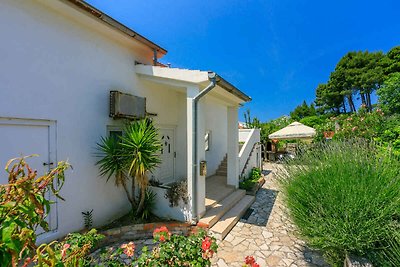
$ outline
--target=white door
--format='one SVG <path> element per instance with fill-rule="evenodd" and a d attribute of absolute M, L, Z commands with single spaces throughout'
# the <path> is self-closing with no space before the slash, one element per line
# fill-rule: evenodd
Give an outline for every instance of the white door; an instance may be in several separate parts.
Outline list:
<path fill-rule="evenodd" d="M 156 178 L 164 184 L 170 183 L 174 181 L 174 160 L 175 156 L 174 137 L 174 129 L 160 129 L 159 133 L 161 144 L 161 152 L 160 150 L 161 163 L 156 173 Z"/>
<path fill-rule="evenodd" d="M 49 168 L 56 164 L 55 153 L 55 123 L 50 121 L 34 120 L 27 120 L 0 118 L 0 183 L 4 184 L 8 182 L 8 176 L 4 169 L 8 159 L 36 154 L 39 156 L 28 158 L 26 161 L 32 169 L 37 170 L 39 176 L 49 171 Z M 56 206 L 54 203 L 48 218 L 49 225 L 52 230 L 57 229 L 56 210 Z M 38 230 L 38 234 L 43 233 L 43 229 Z"/>

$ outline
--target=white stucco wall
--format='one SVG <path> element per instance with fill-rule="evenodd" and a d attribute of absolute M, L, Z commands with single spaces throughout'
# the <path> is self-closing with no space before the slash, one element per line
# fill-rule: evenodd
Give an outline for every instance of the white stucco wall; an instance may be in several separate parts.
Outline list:
<path fill-rule="evenodd" d="M 244 143 L 239 153 L 239 174 L 243 174 L 244 177 L 248 177 L 252 168 L 256 167 L 261 169 L 262 165 L 261 153 L 260 136 L 260 129 L 239 129 L 239 141 Z"/>
<path fill-rule="evenodd" d="M 209 151 L 206 151 L 205 153 L 207 164 L 207 176 L 214 175 L 219 165 L 223 159 L 227 152 L 227 106 L 219 100 L 211 96 L 206 95 L 204 101 L 204 110 L 203 108 L 205 119 L 205 131 L 211 131 L 211 135 L 210 146 Z M 202 136 L 204 137 L 205 132 Z"/>
<path fill-rule="evenodd" d="M 86 16 L 66 7 L 58 13 L 39 3 L 46 1 L 2 0 L 0 4 L 0 56 L 1 60 L 0 71 L 1 90 L 0 117 L 55 120 L 57 136 L 56 155 L 58 160 L 68 159 L 74 169 L 66 174 L 66 182 L 61 194 L 67 200 L 58 202 L 58 231 L 49 234 L 43 240 L 53 239 L 83 228 L 83 222 L 81 212 L 93 209 L 94 221 L 95 226 L 102 225 L 107 221 L 128 211 L 129 207 L 123 190 L 115 187 L 112 181 L 106 183 L 104 178 L 98 177 L 99 168 L 95 166 L 95 143 L 99 141 L 100 136 L 106 135 L 107 126 L 119 124 L 109 118 L 109 90 L 116 90 L 147 97 L 148 111 L 159 114 L 155 119 L 157 124 L 177 125 L 177 170 L 184 168 L 177 174 L 184 175 L 186 171 L 184 164 L 186 158 L 184 125 L 179 125 L 179 119 L 186 119 L 178 110 L 182 107 L 184 113 L 185 98 L 177 93 L 150 86 L 140 81 L 134 71 L 135 59 L 150 64 L 151 58 L 145 56 L 140 49 L 125 37 L 112 33 L 112 38 L 108 38 L 111 30 L 100 24 L 89 25 L 79 22 L 89 20 Z"/>

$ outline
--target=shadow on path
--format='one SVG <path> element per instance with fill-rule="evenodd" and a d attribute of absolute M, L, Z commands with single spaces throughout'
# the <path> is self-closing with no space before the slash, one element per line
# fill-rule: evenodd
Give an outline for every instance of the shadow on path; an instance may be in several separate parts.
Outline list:
<path fill-rule="evenodd" d="M 254 203 L 250 207 L 249 209 L 241 219 L 241 222 L 255 225 L 260 226 L 266 226 L 267 224 L 276 200 L 279 191 L 264 188 L 260 188 L 256 195 L 256 199 Z"/>

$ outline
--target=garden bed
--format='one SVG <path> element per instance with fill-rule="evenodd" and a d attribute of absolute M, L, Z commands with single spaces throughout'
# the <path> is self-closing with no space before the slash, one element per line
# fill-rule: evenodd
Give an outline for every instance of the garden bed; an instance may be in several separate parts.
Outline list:
<path fill-rule="evenodd" d="M 260 188 L 265 184 L 265 178 L 263 177 L 261 177 L 255 184 L 251 190 L 247 191 L 246 190 L 246 194 L 250 195 L 255 196 Z"/>
<path fill-rule="evenodd" d="M 252 170 L 249 178 L 245 179 L 239 183 L 239 188 L 245 190 L 246 190 L 246 194 L 254 196 L 257 192 L 263 185 L 265 183 L 265 179 L 263 175 L 261 174 L 261 170 L 257 168 L 253 168 Z"/>
<path fill-rule="evenodd" d="M 99 246 L 105 246 L 114 243 L 122 241 L 128 241 L 146 239 L 151 239 L 153 235 L 154 230 L 162 226 L 166 226 L 170 231 L 171 233 L 178 234 L 187 235 L 191 231 L 192 227 L 189 223 L 186 223 L 170 221 L 168 222 L 148 223 L 140 224 L 133 224 L 114 228 L 102 231 L 99 232 L 106 237 L 100 242 Z"/>

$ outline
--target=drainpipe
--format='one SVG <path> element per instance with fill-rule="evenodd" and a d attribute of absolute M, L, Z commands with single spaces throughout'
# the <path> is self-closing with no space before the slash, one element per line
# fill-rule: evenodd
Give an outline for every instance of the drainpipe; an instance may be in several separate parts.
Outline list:
<path fill-rule="evenodd" d="M 203 90 L 193 98 L 194 103 L 193 106 L 193 113 L 194 128 L 192 132 L 193 143 L 192 152 L 192 178 L 193 176 L 192 183 L 192 191 L 193 205 L 192 209 L 193 211 L 194 217 L 192 217 L 192 221 L 197 224 L 198 220 L 197 215 L 197 190 L 196 190 L 198 174 L 198 164 L 197 166 L 198 160 L 197 152 L 198 120 L 198 104 L 199 100 L 209 92 L 216 86 L 217 82 L 217 76 L 215 72 L 209 72 L 208 77 L 211 83 Z"/>

